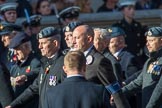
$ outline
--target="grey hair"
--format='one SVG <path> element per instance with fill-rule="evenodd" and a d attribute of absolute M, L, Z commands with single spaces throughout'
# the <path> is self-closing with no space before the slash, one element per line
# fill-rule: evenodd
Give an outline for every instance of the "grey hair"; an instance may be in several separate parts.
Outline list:
<path fill-rule="evenodd" d="M 58 34 L 53 36 L 47 38 L 47 39 L 52 41 L 55 40 L 57 40 L 60 44 L 61 40 L 61 36 L 62 35 Z"/>
<path fill-rule="evenodd" d="M 58 48 L 59 47 L 60 49 L 61 39 L 61 35 L 59 34 L 57 34 L 51 37 L 46 38 L 50 41 L 57 40 L 59 44 Z"/>
<path fill-rule="evenodd" d="M 28 50 L 32 51 L 32 46 L 31 41 L 27 41 L 29 42 L 25 42 L 23 45 L 23 47 L 26 49 L 30 49 Z"/>
<path fill-rule="evenodd" d="M 105 40 L 110 39 L 110 37 L 109 33 L 106 29 L 100 28 L 94 28 L 94 31 L 96 31 L 100 32 L 100 38 L 103 39 L 107 39 Z"/>

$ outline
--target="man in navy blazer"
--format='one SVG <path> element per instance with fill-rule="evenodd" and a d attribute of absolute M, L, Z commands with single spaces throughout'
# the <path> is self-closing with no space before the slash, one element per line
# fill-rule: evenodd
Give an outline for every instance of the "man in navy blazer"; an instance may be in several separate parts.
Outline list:
<path fill-rule="evenodd" d="M 84 77 L 85 72 L 86 68 L 86 59 L 83 53 L 79 51 L 72 51 L 68 52 L 64 59 L 64 64 L 63 68 L 66 74 L 67 74 L 67 78 L 59 85 L 51 89 L 47 92 L 47 96 L 45 100 L 45 108 L 110 108 L 110 105 L 108 97 L 108 93 L 104 86 L 92 83 L 93 82 L 88 82 Z"/>

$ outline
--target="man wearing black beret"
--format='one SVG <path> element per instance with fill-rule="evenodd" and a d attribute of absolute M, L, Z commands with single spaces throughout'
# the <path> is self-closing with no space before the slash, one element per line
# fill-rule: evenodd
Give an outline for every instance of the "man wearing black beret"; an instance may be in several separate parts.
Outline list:
<path fill-rule="evenodd" d="M 63 61 L 64 57 L 60 51 L 60 35 L 58 29 L 53 27 L 47 27 L 43 29 L 42 29 L 37 36 L 39 41 L 39 48 L 43 57 L 41 60 L 42 64 L 42 67 L 37 78 L 35 80 L 32 85 L 31 85 L 15 100 L 7 107 L 5 108 L 17 108 L 17 106 L 21 105 L 26 103 L 34 97 L 38 95 L 39 95 L 39 108 L 45 108 L 44 105 L 45 93 L 46 95 L 47 90 L 54 87 L 63 81 L 65 74 L 62 68 L 63 64 Z"/>
<path fill-rule="evenodd" d="M 63 24 L 66 25 L 71 22 L 73 21 L 77 21 L 79 16 L 80 10 L 81 9 L 77 6 L 74 6 L 66 8 L 59 13 L 60 18 L 63 20 Z"/>
<path fill-rule="evenodd" d="M 15 63 L 15 61 L 13 49 L 8 48 L 9 45 L 12 39 L 18 32 L 22 31 L 22 30 L 21 26 L 20 26 L 16 24 L 4 22 L 3 21 L 0 25 L 0 29 L 1 41 L 2 41 L 5 48 L 4 49 L 1 53 L 0 58 L 2 62 L 2 64 L 3 62 L 10 71 L 11 66 Z"/>
<path fill-rule="evenodd" d="M 135 56 L 126 49 L 125 39 L 124 36 L 126 35 L 124 31 L 121 28 L 117 27 L 111 27 L 108 29 L 109 35 L 110 33 L 110 38 L 109 49 L 110 51 L 113 55 L 118 60 L 121 65 L 122 69 L 122 76 L 123 80 L 127 79 L 129 77 L 140 69 L 139 63 Z"/>
<path fill-rule="evenodd" d="M 144 34 L 146 30 L 147 27 L 145 25 L 145 27 L 140 23 L 134 19 L 135 11 L 135 5 L 137 0 L 119 0 L 118 3 L 118 7 L 121 11 L 121 12 L 123 15 L 123 19 L 114 24 L 113 25 L 113 26 L 122 28 L 124 31 L 126 35 L 125 36 L 125 41 L 127 46 L 127 50 L 138 57 L 138 58 L 142 60 L 141 62 L 142 66 L 147 58 L 145 55 L 144 49 L 145 47 L 145 38 Z"/>
<path fill-rule="evenodd" d="M 14 2 L 9 2 L 7 3 L 1 4 L 0 7 L 0 11 L 3 17 L 4 21 L 11 23 L 15 23 L 17 18 L 17 14 L 16 9 L 18 4 Z"/>
<path fill-rule="evenodd" d="M 72 40 L 73 40 L 72 34 L 74 29 L 78 26 L 83 24 L 84 23 L 77 21 L 73 21 L 75 22 L 70 22 L 68 25 L 63 28 L 63 32 L 65 37 L 64 38 L 65 41 L 68 48 L 69 49 L 65 49 L 63 52 L 65 55 L 69 50 L 73 50 L 73 44 Z"/>
<path fill-rule="evenodd" d="M 130 93 L 142 87 L 142 107 L 140 108 L 146 108 L 146 106 L 150 99 L 154 89 L 156 86 L 161 76 L 162 68 L 162 28 L 160 27 L 152 27 L 147 31 L 145 35 L 146 35 L 147 41 L 146 45 L 148 49 L 149 53 L 149 57 L 147 61 L 145 63 L 141 73 L 136 79 L 124 87 L 122 89 L 123 93 L 129 94 Z"/>
<path fill-rule="evenodd" d="M 109 50 L 113 56 L 117 59 L 121 66 L 121 71 L 122 69 L 121 74 L 123 76 L 121 76 L 124 83 L 125 83 L 125 79 L 127 82 L 127 79 L 131 76 L 136 73 L 137 74 L 136 72 L 142 68 L 142 67 L 136 56 L 135 56 L 125 48 L 127 48 L 125 41 L 125 38 L 124 38 L 126 34 L 125 33 L 121 28 L 117 27 L 110 27 L 109 26 L 108 31 L 110 35 L 109 38 L 110 36 Z M 141 95 L 134 94 L 130 96 L 128 96 L 128 98 L 129 102 L 132 108 L 136 108 L 137 107 L 136 105 L 137 97 L 140 97 L 141 99 Z"/>
<path fill-rule="evenodd" d="M 32 44 L 32 48 L 34 53 L 37 57 L 39 60 L 41 57 L 41 53 L 39 47 L 38 49 L 38 44 L 39 44 L 37 39 L 36 36 L 40 31 L 41 29 L 41 16 L 39 15 L 32 15 L 32 17 L 31 15 L 29 19 L 30 21 L 31 22 L 26 21 L 28 20 L 26 19 L 22 22 L 23 28 L 25 32 L 26 33 L 27 33 L 30 38 L 31 44 Z"/>
<path fill-rule="evenodd" d="M 40 70 L 40 62 L 35 56 L 32 52 L 32 49 L 30 39 L 28 35 L 27 37 L 27 34 L 23 32 L 20 32 L 12 39 L 10 44 L 9 47 L 10 48 L 14 49 L 14 53 L 17 58 L 17 62 L 11 68 L 10 72 L 11 78 L 11 82 L 14 92 L 14 96 L 17 97 L 30 85 L 32 84 L 36 77 L 37 77 Z M 28 107 L 37 108 L 38 106 L 38 96 L 35 96 L 34 99 L 29 101 L 25 106 L 21 106 L 21 108 L 30 108 Z"/>

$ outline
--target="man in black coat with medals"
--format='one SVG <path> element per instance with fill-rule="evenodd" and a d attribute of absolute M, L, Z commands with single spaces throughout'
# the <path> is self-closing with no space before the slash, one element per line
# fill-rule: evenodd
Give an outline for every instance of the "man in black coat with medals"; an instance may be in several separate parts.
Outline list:
<path fill-rule="evenodd" d="M 162 68 L 162 28 L 160 27 L 152 27 L 146 32 L 147 40 L 146 46 L 147 46 L 149 53 L 149 58 L 145 63 L 141 73 L 137 78 L 127 85 L 122 88 L 123 93 L 129 94 L 130 93 L 141 88 L 142 88 L 142 108 L 146 108 L 146 106 L 148 103 L 152 95 L 152 92 L 155 95 L 153 92 L 154 90 L 156 91 L 155 87 L 160 85 L 157 85 L 161 76 Z"/>
<path fill-rule="evenodd" d="M 48 89 L 50 89 L 54 87 L 63 81 L 65 74 L 62 68 L 64 56 L 60 52 L 59 50 L 60 46 L 60 35 L 58 29 L 57 29 L 53 27 L 46 27 L 40 31 L 38 35 L 39 43 L 39 48 L 41 51 L 43 57 L 44 55 L 44 58 L 42 58 L 42 66 L 41 71 L 40 71 L 38 76 L 31 86 L 30 86 L 15 100 L 7 107 L 5 108 L 14 108 L 20 105 L 27 103 L 27 101 L 31 100 L 35 95 L 39 95 L 39 108 L 44 108 L 43 103 L 44 105 L 45 94 L 46 94 Z"/>

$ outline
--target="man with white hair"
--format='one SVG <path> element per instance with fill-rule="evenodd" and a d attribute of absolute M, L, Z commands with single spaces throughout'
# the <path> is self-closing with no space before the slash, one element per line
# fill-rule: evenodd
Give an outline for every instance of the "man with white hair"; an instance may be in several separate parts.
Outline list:
<path fill-rule="evenodd" d="M 108 31 L 107 30 L 107 29 L 98 28 L 94 28 L 94 41 L 93 39 L 94 46 L 98 52 L 102 53 L 103 55 L 111 61 L 113 68 L 113 70 L 117 79 L 119 80 L 117 81 L 121 81 L 121 73 L 122 73 L 120 64 L 119 63 L 115 57 L 111 54 L 108 47 L 110 39 L 110 35 Z"/>
<path fill-rule="evenodd" d="M 35 56 L 32 52 L 32 49 L 30 40 L 28 35 L 23 32 L 20 32 L 12 39 L 10 44 L 9 47 L 14 49 L 14 53 L 17 58 L 17 63 L 11 67 L 10 74 L 11 72 L 11 80 L 12 86 L 14 90 L 14 96 L 17 97 L 30 85 L 31 85 L 37 76 L 40 70 L 40 62 Z M 24 106 L 20 107 L 23 108 L 27 108 L 31 107 L 33 108 L 37 108 L 38 104 L 38 96 L 37 96 L 33 98 L 35 99 L 29 102 L 29 103 Z"/>

